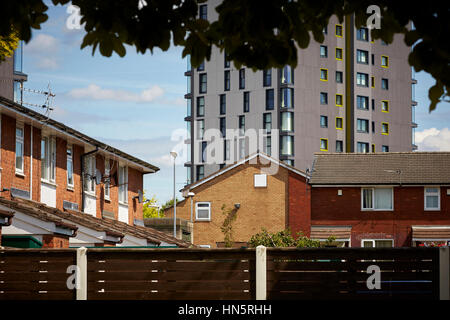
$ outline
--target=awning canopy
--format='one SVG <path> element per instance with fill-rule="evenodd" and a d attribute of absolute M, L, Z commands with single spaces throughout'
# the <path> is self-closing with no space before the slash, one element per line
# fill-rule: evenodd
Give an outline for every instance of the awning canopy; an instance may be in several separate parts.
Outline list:
<path fill-rule="evenodd" d="M 435 226 L 412 226 L 412 241 L 433 241 L 444 240 L 442 241 L 450 240 L 450 226 L 441 226 L 437 225 Z"/>
<path fill-rule="evenodd" d="M 322 240 L 326 240 L 331 236 L 335 237 L 337 242 L 338 241 L 349 241 L 351 237 L 351 231 L 352 227 L 350 226 L 311 226 L 311 232 L 310 237 L 311 239 Z"/>

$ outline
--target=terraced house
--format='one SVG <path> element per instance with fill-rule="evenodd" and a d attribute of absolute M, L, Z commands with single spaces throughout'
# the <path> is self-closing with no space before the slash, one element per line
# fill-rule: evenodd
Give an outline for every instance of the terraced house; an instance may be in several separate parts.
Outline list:
<path fill-rule="evenodd" d="M 25 107 L 6 98 L 0 96 L 0 168 L 0 210 L 3 221 L 2 235 L 3 245 L 64 247 L 73 246 L 157 246 L 161 245 L 180 246 L 188 246 L 186 242 L 179 241 L 153 229 L 144 227 L 143 221 L 142 200 L 139 196 L 143 190 L 143 175 L 156 173 L 160 168 L 94 139 L 63 124 Z"/>

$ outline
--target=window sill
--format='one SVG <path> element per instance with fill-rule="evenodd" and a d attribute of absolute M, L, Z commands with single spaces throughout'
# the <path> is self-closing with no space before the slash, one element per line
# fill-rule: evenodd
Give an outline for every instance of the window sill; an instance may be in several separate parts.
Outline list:
<path fill-rule="evenodd" d="M 84 194 L 95 198 L 96 200 L 97 198 L 96 196 L 95 193 L 91 192 L 83 191 Z"/>
<path fill-rule="evenodd" d="M 107 202 L 110 203 L 111 201 L 111 199 L 110 198 L 106 198 L 104 199 L 106 203 Z"/>
<path fill-rule="evenodd" d="M 57 187 L 56 183 L 54 182 L 49 181 L 44 179 L 41 179 L 41 183 L 42 183 L 56 187 Z"/>
<path fill-rule="evenodd" d="M 20 172 L 16 171 L 15 174 L 16 176 L 23 177 L 24 179 L 25 175 L 23 172 Z"/>
<path fill-rule="evenodd" d="M 69 185 L 66 189 L 67 191 L 74 192 L 74 187 L 70 186 Z"/>
<path fill-rule="evenodd" d="M 424 212 L 441 212 L 441 209 L 440 208 L 436 209 L 426 209 L 425 207 Z"/>
<path fill-rule="evenodd" d="M 128 203 L 126 203 L 121 201 L 117 202 L 119 203 L 119 205 L 127 206 L 128 208 Z"/>
<path fill-rule="evenodd" d="M 211 219 L 196 219 L 195 222 L 211 222 Z"/>
<path fill-rule="evenodd" d="M 392 212 L 395 210 L 393 209 L 361 209 L 362 212 Z"/>

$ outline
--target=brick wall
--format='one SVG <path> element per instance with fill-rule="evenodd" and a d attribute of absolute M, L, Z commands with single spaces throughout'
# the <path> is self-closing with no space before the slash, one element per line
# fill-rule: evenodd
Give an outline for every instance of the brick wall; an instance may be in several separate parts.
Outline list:
<path fill-rule="evenodd" d="M 130 224 L 133 224 L 134 219 L 143 220 L 143 204 L 138 202 L 138 199 L 132 199 L 138 195 L 138 190 L 143 191 L 143 175 L 138 171 L 129 167 L 128 172 L 128 196 L 129 214 Z"/>
<path fill-rule="evenodd" d="M 69 237 L 61 235 L 43 235 L 42 247 L 45 248 L 69 248 Z"/>
<path fill-rule="evenodd" d="M 450 196 L 446 195 L 447 187 L 441 187 L 441 211 L 424 211 L 424 187 L 394 187 L 394 211 L 361 211 L 361 188 L 357 187 L 337 188 L 324 188 L 312 188 L 312 195 L 311 208 L 312 212 L 311 225 L 352 225 L 351 243 L 353 247 L 360 247 L 362 239 L 394 239 L 394 247 L 411 246 L 411 225 L 450 225 Z M 339 188 L 342 192 L 342 196 L 337 196 Z"/>
<path fill-rule="evenodd" d="M 309 237 L 310 233 L 311 215 L 311 187 L 306 182 L 305 178 L 289 171 L 289 218 L 288 225 L 293 235 L 296 236 L 298 232 L 302 232 L 302 234 Z"/>
<path fill-rule="evenodd" d="M 267 188 L 254 188 L 254 174 L 260 173 L 260 165 L 243 164 L 192 190 L 195 194 L 193 199 L 194 239 L 194 244 L 201 245 L 209 245 L 213 248 L 216 247 L 216 242 L 224 242 L 224 235 L 220 229 L 225 217 L 222 212 L 221 208 L 224 203 L 227 208 L 233 208 L 235 203 L 240 203 L 240 208 L 237 212 L 237 218 L 233 224 L 234 242 L 246 242 L 250 240 L 251 236 L 261 231 L 263 227 L 272 232 L 284 230 L 286 226 L 288 211 L 287 194 L 288 170 L 281 168 L 276 175 L 267 175 Z M 211 221 L 195 221 L 195 202 L 211 201 Z M 189 220 L 191 215 L 189 198 L 177 204 L 177 218 Z M 173 217 L 173 208 L 166 211 L 166 217 Z"/>

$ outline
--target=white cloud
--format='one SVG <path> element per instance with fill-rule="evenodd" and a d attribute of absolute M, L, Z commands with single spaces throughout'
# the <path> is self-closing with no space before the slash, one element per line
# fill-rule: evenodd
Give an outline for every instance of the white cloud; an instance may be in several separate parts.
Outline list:
<path fill-rule="evenodd" d="M 109 100 L 119 101 L 138 102 L 151 102 L 162 96 L 164 94 L 164 90 L 160 87 L 156 85 L 137 93 L 132 92 L 124 90 L 103 89 L 99 86 L 94 84 L 90 84 L 89 86 L 84 88 L 73 89 L 67 94 L 71 97 L 77 99 Z"/>
<path fill-rule="evenodd" d="M 48 52 L 52 53 L 58 50 L 59 48 L 59 42 L 55 37 L 45 34 L 41 33 L 32 38 L 32 39 L 29 44 L 26 45 L 26 49 L 27 53 L 44 53 L 44 52 L 48 53 Z"/>
<path fill-rule="evenodd" d="M 435 128 L 429 128 L 431 129 L 426 129 L 422 131 L 417 131 L 415 134 L 415 141 L 418 147 L 418 151 L 450 151 L 450 129 L 448 128 L 439 129 Z"/>

